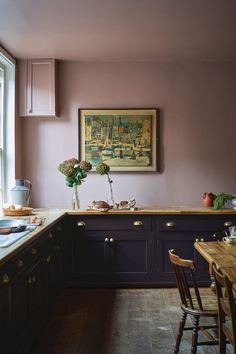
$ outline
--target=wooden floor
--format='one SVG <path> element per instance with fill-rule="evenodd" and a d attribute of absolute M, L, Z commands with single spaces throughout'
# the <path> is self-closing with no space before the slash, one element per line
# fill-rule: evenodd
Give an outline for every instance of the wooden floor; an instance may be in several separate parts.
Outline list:
<path fill-rule="evenodd" d="M 53 313 L 29 354 L 162 354 L 173 353 L 176 332 L 181 315 L 179 307 L 179 298 L 176 289 L 67 289 L 55 304 Z M 190 354 L 191 333 L 185 332 L 182 340 L 180 354 Z M 199 347 L 198 354 L 213 354 L 218 353 L 216 346 L 210 347 Z M 229 347 L 228 353 L 232 352 Z"/>

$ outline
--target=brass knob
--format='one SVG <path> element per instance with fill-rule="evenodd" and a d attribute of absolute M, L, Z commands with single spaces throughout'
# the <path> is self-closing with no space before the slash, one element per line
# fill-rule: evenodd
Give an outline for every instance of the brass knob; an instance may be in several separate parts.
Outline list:
<path fill-rule="evenodd" d="M 224 221 L 224 226 L 227 227 L 229 227 L 233 225 L 234 224 L 230 221 L 226 221 L 225 223 Z"/>
<path fill-rule="evenodd" d="M 18 259 L 16 264 L 18 268 L 24 267 L 22 266 L 24 265 L 22 260 L 20 259 Z"/>
<path fill-rule="evenodd" d="M 9 283 L 10 282 L 10 278 L 9 278 L 8 274 L 5 273 L 2 277 L 2 283 L 5 284 Z"/>
<path fill-rule="evenodd" d="M 53 239 L 54 237 L 55 236 L 51 233 L 48 234 L 48 239 Z"/>
<path fill-rule="evenodd" d="M 135 226 L 143 226 L 143 225 L 142 221 L 136 220 L 138 221 L 134 221 L 133 224 Z"/>
<path fill-rule="evenodd" d="M 166 222 L 166 227 L 170 228 L 174 228 L 176 226 L 175 222 Z"/>
<path fill-rule="evenodd" d="M 197 238 L 196 237 L 195 242 L 199 242 L 199 239 Z"/>
<path fill-rule="evenodd" d="M 31 254 L 34 255 L 38 254 L 37 253 L 37 249 L 36 248 L 32 248 L 31 250 Z"/>
<path fill-rule="evenodd" d="M 114 239 L 112 238 L 110 238 L 110 243 L 114 243 Z"/>
<path fill-rule="evenodd" d="M 203 242 L 204 242 L 204 238 L 201 238 L 200 241 Z"/>
<path fill-rule="evenodd" d="M 85 227 L 86 225 L 87 224 L 83 221 L 79 221 L 78 223 L 77 221 L 77 226 L 80 227 Z"/>
<path fill-rule="evenodd" d="M 105 238 L 105 240 L 104 240 L 106 243 L 109 242 L 109 238 Z"/>
<path fill-rule="evenodd" d="M 46 263 L 50 263 L 51 259 L 51 258 L 50 254 L 45 260 Z"/>

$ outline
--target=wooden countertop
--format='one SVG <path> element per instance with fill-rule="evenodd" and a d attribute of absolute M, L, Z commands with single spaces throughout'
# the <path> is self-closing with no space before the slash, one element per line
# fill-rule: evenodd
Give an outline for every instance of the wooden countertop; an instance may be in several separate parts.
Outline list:
<path fill-rule="evenodd" d="M 194 207 L 185 207 L 177 206 L 179 207 L 165 206 L 150 206 L 148 207 L 139 208 L 136 210 L 110 210 L 106 212 L 102 212 L 94 210 L 88 210 L 82 209 L 78 211 L 74 211 L 70 209 L 34 209 L 33 214 L 41 217 L 45 217 L 46 221 L 44 225 L 38 227 L 34 230 L 10 246 L 5 248 L 0 248 L 0 266 L 15 255 L 39 236 L 43 232 L 53 225 L 65 215 L 98 215 L 96 216 L 105 215 L 227 215 L 236 214 L 236 210 L 229 209 L 215 210 L 210 208 Z M 9 219 L 9 217 L 0 216 L 0 218 L 4 219 Z M 21 217 L 24 219 L 29 217 Z"/>
<path fill-rule="evenodd" d="M 168 206 L 151 206 L 147 207 L 141 207 L 136 210 L 123 210 L 111 209 L 105 212 L 101 212 L 96 210 L 82 210 L 76 211 L 70 210 L 66 210 L 67 215 L 91 215 L 110 214 L 115 215 L 119 214 L 124 215 L 148 215 L 146 214 L 153 215 L 210 215 L 222 215 L 226 214 L 228 215 L 232 214 L 236 214 L 236 210 L 230 209 L 225 209 L 215 210 L 211 208 L 196 207 Z"/>

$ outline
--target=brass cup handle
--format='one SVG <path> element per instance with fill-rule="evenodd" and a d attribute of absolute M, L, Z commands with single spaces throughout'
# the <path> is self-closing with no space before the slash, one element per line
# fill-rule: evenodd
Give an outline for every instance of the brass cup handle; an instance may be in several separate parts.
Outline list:
<path fill-rule="evenodd" d="M 233 225 L 234 224 L 230 221 L 226 221 L 225 223 L 224 221 L 224 226 L 227 227 L 229 227 Z"/>
<path fill-rule="evenodd" d="M 109 238 L 105 238 L 104 242 L 105 241 L 107 244 L 109 242 Z"/>
<path fill-rule="evenodd" d="M 24 265 L 22 260 L 20 259 L 18 259 L 16 264 L 18 268 L 24 267 L 22 266 Z"/>
<path fill-rule="evenodd" d="M 6 284 L 10 282 L 10 278 L 9 278 L 8 274 L 5 273 L 2 278 L 2 283 L 5 284 Z"/>
<path fill-rule="evenodd" d="M 134 221 L 133 224 L 135 226 L 143 226 L 143 225 L 142 221 L 138 220 L 136 221 Z"/>
<path fill-rule="evenodd" d="M 79 221 L 78 223 L 77 221 L 77 226 L 80 227 L 85 227 L 86 225 L 87 224 L 83 221 Z"/>
<path fill-rule="evenodd" d="M 176 226 L 175 222 L 166 222 L 166 227 L 169 228 L 174 228 Z"/>
<path fill-rule="evenodd" d="M 114 238 L 110 238 L 110 243 L 114 243 L 115 239 L 114 241 Z"/>

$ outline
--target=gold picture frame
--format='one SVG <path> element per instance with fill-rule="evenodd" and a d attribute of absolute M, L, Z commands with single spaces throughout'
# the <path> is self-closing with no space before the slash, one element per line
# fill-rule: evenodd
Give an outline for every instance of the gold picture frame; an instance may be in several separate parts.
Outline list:
<path fill-rule="evenodd" d="M 91 163 L 94 171 L 99 163 L 104 162 L 109 165 L 111 171 L 125 171 L 130 172 L 147 171 L 145 172 L 157 171 L 157 109 L 79 109 L 79 156 L 80 160 L 85 160 Z"/>

